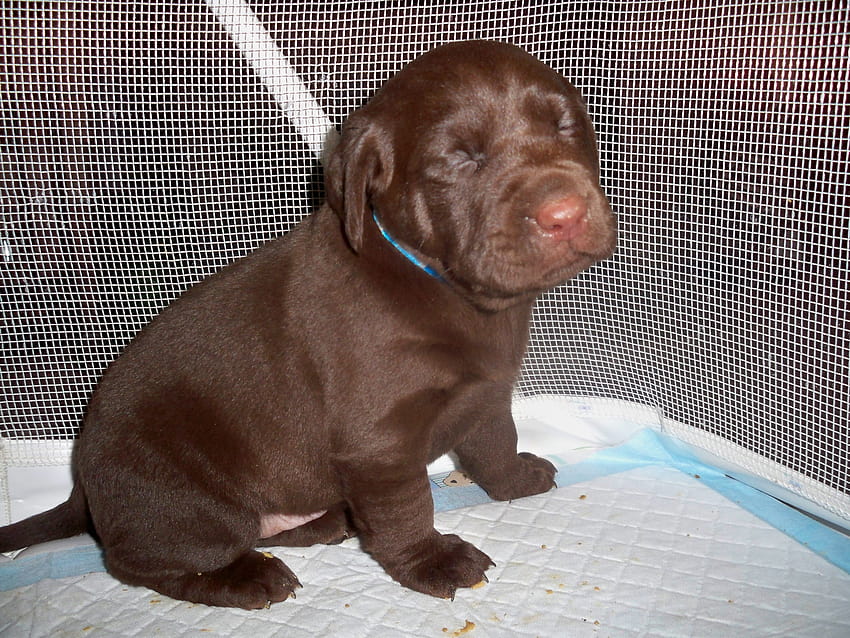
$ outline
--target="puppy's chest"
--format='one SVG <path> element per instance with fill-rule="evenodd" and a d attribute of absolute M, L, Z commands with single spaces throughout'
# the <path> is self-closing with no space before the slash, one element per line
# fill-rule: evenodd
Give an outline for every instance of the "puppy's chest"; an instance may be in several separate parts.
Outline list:
<path fill-rule="evenodd" d="M 476 339 L 458 340 L 425 340 L 410 352 L 411 360 L 421 364 L 426 378 L 441 379 L 450 386 L 465 385 L 469 383 L 492 382 L 499 384 L 512 382 L 519 369 L 524 352 L 524 344 L 518 346 L 511 342 L 501 343 L 497 340 Z"/>

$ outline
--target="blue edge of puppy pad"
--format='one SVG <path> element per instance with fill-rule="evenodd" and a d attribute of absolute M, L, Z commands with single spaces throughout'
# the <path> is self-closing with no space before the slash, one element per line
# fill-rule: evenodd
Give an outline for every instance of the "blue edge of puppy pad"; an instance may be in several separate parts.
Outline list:
<path fill-rule="evenodd" d="M 778 500 L 743 483 L 681 452 L 668 437 L 646 428 L 623 444 L 602 450 L 580 462 L 569 465 L 557 456 L 548 457 L 558 466 L 557 487 L 580 483 L 645 466 L 659 465 L 672 467 L 697 478 L 723 496 L 775 527 L 846 572 L 850 573 L 850 537 L 825 525 Z M 0 565 L 0 591 L 15 589 L 48 578 L 62 578 L 105 570 L 101 552 L 95 544 L 22 557 Z M 492 501 L 477 484 L 450 488 L 442 484 L 445 473 L 432 477 L 431 488 L 436 512 L 450 510 Z"/>

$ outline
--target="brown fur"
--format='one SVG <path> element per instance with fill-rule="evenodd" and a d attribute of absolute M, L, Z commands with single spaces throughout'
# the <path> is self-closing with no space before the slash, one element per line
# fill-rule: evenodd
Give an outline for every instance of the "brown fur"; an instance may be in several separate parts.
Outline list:
<path fill-rule="evenodd" d="M 458 537 L 436 533 L 425 464 L 453 449 L 467 473 L 495 499 L 507 500 L 551 489 L 555 467 L 534 455 L 517 453 L 510 396 L 525 350 L 534 297 L 612 252 L 616 227 L 599 184 L 595 138 L 578 93 L 561 76 L 514 46 L 481 41 L 442 46 L 410 64 L 349 120 L 326 168 L 328 203 L 291 232 L 194 287 L 153 320 L 106 371 L 91 400 L 74 459 L 75 485 L 70 500 L 52 511 L 0 530 L 0 551 L 93 528 L 103 547 L 108 570 L 121 580 L 190 601 L 251 608 L 286 599 L 300 583 L 282 562 L 252 549 L 260 545 L 335 542 L 353 532 L 390 575 L 407 587 L 442 598 L 482 580 L 491 559 Z M 382 237 L 372 217 L 373 210 L 391 235 L 439 273 L 442 281 L 423 272 Z M 326 511 L 321 517 L 289 530 L 284 521 Z"/>

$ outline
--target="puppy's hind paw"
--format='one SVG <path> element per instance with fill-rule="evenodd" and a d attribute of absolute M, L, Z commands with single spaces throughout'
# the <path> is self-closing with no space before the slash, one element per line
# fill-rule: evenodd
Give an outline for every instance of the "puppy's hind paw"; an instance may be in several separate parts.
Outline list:
<path fill-rule="evenodd" d="M 214 571 L 187 574 L 175 579 L 147 585 L 171 597 L 214 606 L 235 607 L 246 609 L 259 609 L 269 607 L 271 603 L 280 602 L 295 596 L 295 589 L 300 588 L 301 584 L 293 572 L 280 560 L 268 552 L 259 552 L 251 550 L 243 554 L 230 564 Z"/>

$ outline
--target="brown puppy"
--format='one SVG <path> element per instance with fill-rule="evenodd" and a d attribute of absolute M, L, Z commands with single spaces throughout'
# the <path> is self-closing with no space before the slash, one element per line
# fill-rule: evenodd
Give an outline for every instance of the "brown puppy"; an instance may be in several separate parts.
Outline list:
<path fill-rule="evenodd" d="M 492 561 L 459 537 L 435 532 L 426 463 L 453 449 L 465 469 L 493 498 L 503 500 L 544 492 L 553 486 L 554 466 L 531 454 L 517 454 L 510 395 L 526 346 L 530 313 L 535 296 L 612 253 L 616 225 L 600 187 L 594 133 L 578 93 L 564 78 L 519 49 L 505 44 L 478 41 L 442 46 L 414 61 L 350 118 L 326 168 L 328 203 L 291 232 L 191 289 L 145 328 L 105 373 L 92 398 L 75 455 L 75 486 L 68 501 L 51 511 L 0 530 L 0 552 L 93 528 L 102 545 L 108 570 L 119 579 L 178 598 L 209 604 L 255 608 L 286 599 L 300 583 L 283 562 L 253 549 L 263 545 L 299 545 L 336 541 L 357 530 L 366 549 L 400 584 L 441 598 L 479 582 Z"/>

